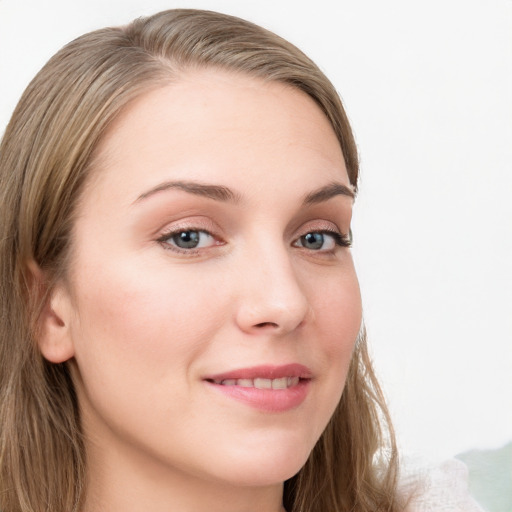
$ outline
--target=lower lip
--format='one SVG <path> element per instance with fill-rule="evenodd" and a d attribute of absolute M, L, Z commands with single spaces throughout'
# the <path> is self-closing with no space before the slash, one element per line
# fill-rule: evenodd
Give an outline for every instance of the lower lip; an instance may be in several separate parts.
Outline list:
<path fill-rule="evenodd" d="M 235 385 L 229 386 L 222 385 L 207 381 L 204 382 L 216 391 L 224 395 L 244 403 L 259 410 L 267 412 L 285 412 L 298 407 L 305 399 L 308 393 L 310 385 L 310 379 L 302 379 L 297 385 L 284 389 L 260 389 L 252 387 L 244 387 Z"/>

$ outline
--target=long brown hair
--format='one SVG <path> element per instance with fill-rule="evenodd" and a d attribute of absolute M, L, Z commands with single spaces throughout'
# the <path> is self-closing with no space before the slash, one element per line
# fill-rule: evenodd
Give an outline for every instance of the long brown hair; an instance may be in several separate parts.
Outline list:
<path fill-rule="evenodd" d="M 329 119 L 341 145 L 351 183 L 357 188 L 358 156 L 350 125 L 336 90 L 315 64 L 293 45 L 274 34 L 241 19 L 208 11 L 172 10 L 137 20 L 125 27 L 108 28 L 89 33 L 68 44 L 51 59 L 29 85 L 16 108 L 0 146 L 0 509 L 4 512 L 68 512 L 80 510 L 85 490 L 85 457 L 79 410 L 67 364 L 52 364 L 42 358 L 34 339 L 39 307 L 55 281 L 65 273 L 74 210 L 90 168 L 94 167 L 94 151 L 108 126 L 127 104 L 148 90 L 179 79 L 181 71 L 196 67 L 215 67 L 246 74 L 265 80 L 287 83 L 311 96 Z M 398 511 L 395 493 L 397 456 L 386 406 L 367 353 L 366 336 L 360 332 L 343 396 L 328 426 L 301 471 L 285 483 L 284 504 L 288 512 Z M 35 290 L 26 264 L 34 260 L 48 278 L 42 290 Z"/>

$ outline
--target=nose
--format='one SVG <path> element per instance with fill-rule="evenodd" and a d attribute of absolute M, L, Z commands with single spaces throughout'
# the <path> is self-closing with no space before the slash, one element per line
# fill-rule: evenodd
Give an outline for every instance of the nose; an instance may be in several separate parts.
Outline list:
<path fill-rule="evenodd" d="M 293 331 L 302 325 L 307 318 L 310 307 L 307 295 L 297 274 L 290 256 L 284 246 L 280 249 L 259 254 L 245 259 L 244 270 L 239 281 L 239 291 L 236 312 L 236 322 L 241 330 L 250 334 L 268 334 L 281 336 Z"/>

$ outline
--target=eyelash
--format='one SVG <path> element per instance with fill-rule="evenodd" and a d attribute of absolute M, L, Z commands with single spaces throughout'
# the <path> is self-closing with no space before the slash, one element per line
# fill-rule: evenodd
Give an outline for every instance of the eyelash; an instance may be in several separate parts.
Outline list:
<path fill-rule="evenodd" d="M 159 243 L 167 250 L 186 255 L 191 256 L 198 254 L 201 250 L 209 248 L 213 246 L 220 246 L 225 244 L 221 241 L 219 242 L 217 237 L 209 231 L 204 229 L 199 228 L 189 227 L 169 231 L 165 233 L 156 240 Z M 293 246 L 313 252 L 328 254 L 332 250 L 310 249 L 301 245 L 296 245 L 308 235 L 315 234 L 331 236 L 336 246 L 348 248 L 352 247 L 352 231 L 350 230 L 348 235 L 342 234 L 334 230 L 322 229 L 317 230 L 311 230 L 300 236 L 293 242 Z M 211 246 L 204 248 L 182 248 L 170 244 L 169 239 L 185 233 L 195 233 L 207 235 L 216 241 Z"/>

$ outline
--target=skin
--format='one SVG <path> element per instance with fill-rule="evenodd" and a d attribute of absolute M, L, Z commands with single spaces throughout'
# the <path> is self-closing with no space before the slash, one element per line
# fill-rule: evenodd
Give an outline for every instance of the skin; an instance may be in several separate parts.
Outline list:
<path fill-rule="evenodd" d="M 351 189 L 340 147 L 330 124 L 311 98 L 294 88 L 213 70 L 184 73 L 175 83 L 146 93 L 124 111 L 100 143 L 97 165 L 78 205 L 68 276 L 55 289 L 45 314 L 40 346 L 44 356 L 55 363 L 70 360 L 82 414 L 88 460 L 89 484 L 84 511 L 237 511 L 282 511 L 282 483 L 299 471 L 325 427 L 340 398 L 361 319 L 361 301 L 350 249 L 335 244 L 332 236 L 325 234 L 320 248 L 305 246 L 304 235 L 329 230 L 345 235 L 349 232 L 353 199 L 344 193 L 304 206 L 305 196 L 335 182 Z M 301 363 L 313 373 L 306 398 L 300 405 L 284 412 L 263 411 L 211 389 L 204 377 L 254 365 Z M 173 187 L 154 191 L 169 180 L 228 186 L 236 200 L 219 200 Z M 201 230 L 199 248 L 178 250 L 169 232 Z"/>

